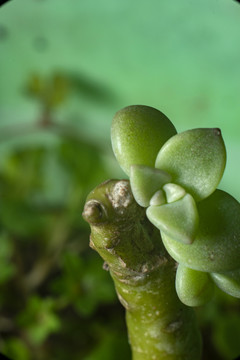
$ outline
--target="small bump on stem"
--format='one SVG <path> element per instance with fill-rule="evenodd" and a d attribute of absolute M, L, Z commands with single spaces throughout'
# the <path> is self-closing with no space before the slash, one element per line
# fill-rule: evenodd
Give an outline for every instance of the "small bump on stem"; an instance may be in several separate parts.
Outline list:
<path fill-rule="evenodd" d="M 85 220 L 91 224 L 97 223 L 104 222 L 104 221 L 106 217 L 106 213 L 104 208 L 101 203 L 95 200 L 91 200 L 87 202 L 84 208 L 82 215 Z"/>

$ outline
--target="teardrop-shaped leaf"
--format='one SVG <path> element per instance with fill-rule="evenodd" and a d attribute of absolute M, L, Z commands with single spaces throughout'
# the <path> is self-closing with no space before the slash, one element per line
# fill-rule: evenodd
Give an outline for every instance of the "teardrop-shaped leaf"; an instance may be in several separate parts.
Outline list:
<path fill-rule="evenodd" d="M 179 200 L 172 203 L 158 206 L 151 206 L 148 208 L 146 213 L 149 220 L 162 232 L 166 234 L 172 238 L 176 241 L 186 244 L 191 244 L 194 240 L 197 232 L 198 226 L 198 215 L 197 208 L 195 202 L 193 198 L 190 194 L 186 194 L 183 198 Z"/>
<path fill-rule="evenodd" d="M 130 166 L 134 164 L 146 165 L 154 167 L 156 157 L 160 149 L 167 140 L 172 136 L 176 134 L 176 129 L 168 118 L 160 111 L 154 108 L 146 106 L 134 105 L 136 106 L 128 106 L 117 112 L 113 119 L 111 131 L 112 146 L 115 155 L 120 165 L 126 174 L 130 175 Z"/>
<path fill-rule="evenodd" d="M 174 238 L 166 234 L 162 233 L 162 238 L 165 246 L 170 255 L 178 262 L 182 263 L 191 268 L 202 271 L 215 272 L 221 272 L 233 270 L 239 268 L 240 260 L 240 206 L 239 202 L 226 192 L 217 189 L 213 194 L 206 199 L 198 203 L 199 223 L 199 229 L 196 238 L 191 246 L 177 242 Z"/>
<path fill-rule="evenodd" d="M 166 200 L 166 196 L 164 191 L 162 190 L 158 190 L 153 196 L 150 201 L 150 205 L 155 205 L 153 206 L 161 205 L 165 204 L 167 202 Z"/>
<path fill-rule="evenodd" d="M 206 304 L 212 298 L 214 290 L 214 286 L 213 282 L 208 273 L 199 271 L 193 270 L 181 264 L 179 264 L 176 275 L 176 290 L 179 298 L 185 305 L 194 307 L 195 306 L 200 306 Z"/>
<path fill-rule="evenodd" d="M 147 207 L 149 204 L 152 197 L 157 190 L 161 189 L 163 185 L 171 181 L 171 176 L 164 171 L 147 166 L 139 165 L 132 165 L 130 173 L 130 181 L 131 187 L 134 197 L 136 201 L 140 206 Z"/>
<path fill-rule="evenodd" d="M 198 201 L 207 197 L 216 189 L 222 177 L 224 171 L 226 160 L 226 152 L 220 129 L 204 129 L 193 129 L 176 135 L 167 141 L 158 154 L 155 166 L 171 174 L 173 178 L 173 182 L 183 186 Z"/>
<path fill-rule="evenodd" d="M 240 269 L 223 273 L 211 273 L 211 275 L 214 281 L 219 288 L 228 294 L 234 297 L 239 298 L 240 298 Z"/>
<path fill-rule="evenodd" d="M 186 195 L 186 191 L 180 186 L 176 184 L 172 183 L 169 183 L 163 186 L 163 190 L 165 191 L 166 195 L 167 202 L 170 203 L 178 200 L 182 198 Z"/>

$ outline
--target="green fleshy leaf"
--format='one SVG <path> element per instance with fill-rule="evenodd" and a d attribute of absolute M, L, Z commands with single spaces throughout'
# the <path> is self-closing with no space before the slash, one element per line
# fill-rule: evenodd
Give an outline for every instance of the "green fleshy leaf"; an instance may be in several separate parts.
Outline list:
<path fill-rule="evenodd" d="M 203 305 L 207 303 L 212 298 L 214 289 L 214 285 L 208 273 L 199 271 L 193 270 L 181 264 L 179 264 L 176 275 L 176 290 L 179 298 L 185 305 L 194 307 Z"/>
<path fill-rule="evenodd" d="M 168 204 L 169 203 L 174 202 L 182 198 L 186 195 L 186 191 L 180 186 L 176 184 L 170 183 L 167 184 L 163 186 L 163 190 L 165 191 Z"/>
<path fill-rule="evenodd" d="M 149 204 L 152 197 L 157 190 L 161 189 L 163 185 L 171 181 L 171 176 L 164 171 L 147 166 L 139 165 L 132 165 L 130 173 L 130 182 L 132 191 L 135 199 L 140 206 L 147 207 Z"/>
<path fill-rule="evenodd" d="M 161 205 L 165 204 L 167 202 L 166 200 L 166 196 L 164 191 L 162 190 L 158 190 L 153 196 L 150 201 L 150 205 L 155 205 L 153 206 Z"/>
<path fill-rule="evenodd" d="M 223 272 L 233 270 L 239 268 L 240 260 L 240 206 L 239 202 L 226 192 L 217 189 L 213 194 L 206 199 L 198 203 L 199 223 L 199 229 L 193 244 L 190 246 L 178 242 L 166 233 L 162 233 L 162 238 L 165 246 L 170 255 L 178 262 L 182 263 L 191 268 L 196 270 L 212 272 Z"/>
<path fill-rule="evenodd" d="M 223 273 L 211 273 L 211 275 L 214 281 L 219 288 L 228 294 L 234 297 L 239 298 L 240 298 L 240 269 Z"/>
<path fill-rule="evenodd" d="M 129 106 L 122 109 L 116 113 L 113 119 L 111 131 L 112 146 L 115 155 L 120 165 L 126 174 L 130 175 L 130 166 L 135 164 L 151 166 L 154 167 L 156 157 L 160 149 L 167 140 L 172 136 L 176 134 L 176 129 L 169 119 L 160 111 L 151 107 L 145 106 L 137 105 L 135 106 Z"/>
<path fill-rule="evenodd" d="M 204 129 L 194 129 L 176 135 L 167 141 L 158 154 L 155 164 L 156 168 L 164 170 L 173 176 L 173 183 L 176 183 L 184 187 L 198 201 L 207 197 L 216 189 L 222 177 L 226 162 L 226 152 L 224 143 L 219 129 Z"/>
<path fill-rule="evenodd" d="M 190 244 L 193 242 L 197 232 L 198 226 L 198 215 L 197 208 L 195 202 L 193 198 L 190 194 L 186 194 L 183 198 L 179 200 L 172 203 L 159 206 L 150 206 L 147 210 L 147 216 L 150 221 L 160 230 L 177 241 L 181 242 L 185 244 Z"/>

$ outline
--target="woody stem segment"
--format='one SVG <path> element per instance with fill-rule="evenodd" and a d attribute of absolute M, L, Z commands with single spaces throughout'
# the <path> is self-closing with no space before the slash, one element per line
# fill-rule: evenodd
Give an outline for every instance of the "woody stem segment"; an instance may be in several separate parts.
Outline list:
<path fill-rule="evenodd" d="M 137 204 L 133 197 L 128 180 L 110 180 L 100 185 L 89 194 L 84 209 L 83 216 L 90 225 L 91 229 L 90 246 L 99 253 L 106 263 L 112 276 L 119 299 L 126 310 L 127 325 L 133 360 L 199 360 L 201 356 L 201 337 L 196 322 L 194 310 L 182 304 L 177 296 L 175 288 L 175 280 L 176 264 L 164 249 L 159 231 L 147 220 L 144 209 Z"/>

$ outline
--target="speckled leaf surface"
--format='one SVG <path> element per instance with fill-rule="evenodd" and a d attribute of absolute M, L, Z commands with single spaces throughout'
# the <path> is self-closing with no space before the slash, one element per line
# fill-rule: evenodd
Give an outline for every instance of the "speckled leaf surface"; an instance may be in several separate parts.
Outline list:
<path fill-rule="evenodd" d="M 112 146 L 115 155 L 124 172 L 129 175 L 131 165 L 145 165 L 154 167 L 155 160 L 159 150 L 170 137 L 176 134 L 176 129 L 169 119 L 160 111 L 151 107 L 138 105 L 133 105 L 122 109 L 116 113 L 113 119 L 111 131 Z"/>
<path fill-rule="evenodd" d="M 158 154 L 155 166 L 171 174 L 173 178 L 173 182 L 182 186 L 193 195 L 196 200 L 200 200 L 205 198 L 211 194 L 217 187 L 222 177 L 225 168 L 226 158 L 226 152 L 220 129 L 192 129 L 176 135 L 167 141 Z"/>

